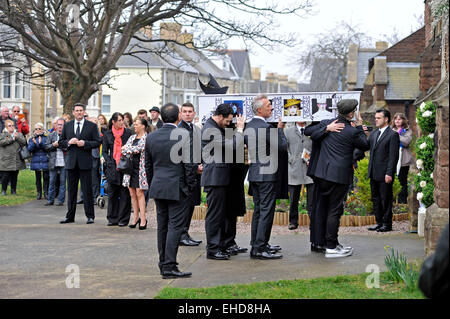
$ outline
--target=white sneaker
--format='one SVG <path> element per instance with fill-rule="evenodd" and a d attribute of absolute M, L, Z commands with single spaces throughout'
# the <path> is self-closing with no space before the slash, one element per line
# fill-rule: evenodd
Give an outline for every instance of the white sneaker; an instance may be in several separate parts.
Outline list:
<path fill-rule="evenodd" d="M 342 249 L 337 246 L 335 249 L 326 249 L 325 256 L 327 258 L 335 258 L 346 257 L 352 255 L 353 251 L 351 250 L 346 250 Z"/>
<path fill-rule="evenodd" d="M 352 251 L 354 249 L 350 246 L 345 246 L 341 244 L 338 244 L 337 247 L 342 250 Z"/>

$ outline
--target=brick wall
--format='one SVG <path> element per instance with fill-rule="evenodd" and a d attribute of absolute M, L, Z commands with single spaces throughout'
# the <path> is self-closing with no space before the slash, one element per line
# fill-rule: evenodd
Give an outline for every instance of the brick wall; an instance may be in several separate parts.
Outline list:
<path fill-rule="evenodd" d="M 387 57 L 387 62 L 420 62 L 420 57 L 425 47 L 425 27 L 421 28 L 406 38 L 400 41 L 392 47 L 379 54 Z"/>
<path fill-rule="evenodd" d="M 429 88 L 438 84 L 441 78 L 441 41 L 439 37 L 433 43 L 426 47 L 423 53 L 421 61 L 420 76 L 420 90 L 426 92 Z"/>

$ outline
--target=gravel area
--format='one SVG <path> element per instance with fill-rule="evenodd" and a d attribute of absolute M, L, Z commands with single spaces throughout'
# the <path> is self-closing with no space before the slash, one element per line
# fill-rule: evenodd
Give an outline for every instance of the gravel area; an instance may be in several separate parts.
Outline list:
<path fill-rule="evenodd" d="M 380 233 L 366 230 L 371 226 L 351 227 L 339 227 L 339 234 L 360 234 L 381 236 L 389 234 L 401 234 L 409 231 L 409 221 L 399 221 L 393 223 L 391 232 L 384 233 Z M 272 234 L 281 235 L 288 235 L 290 234 L 295 235 L 299 233 L 309 233 L 309 227 L 305 226 L 301 226 L 295 230 L 289 230 L 287 226 L 272 225 Z M 205 232 L 204 220 L 191 220 L 190 232 L 195 233 L 201 233 Z M 156 215 L 153 211 L 153 205 L 150 200 L 147 211 L 149 227 L 156 229 Z M 237 233 L 248 234 L 251 232 L 251 224 L 249 223 L 237 222 Z"/>

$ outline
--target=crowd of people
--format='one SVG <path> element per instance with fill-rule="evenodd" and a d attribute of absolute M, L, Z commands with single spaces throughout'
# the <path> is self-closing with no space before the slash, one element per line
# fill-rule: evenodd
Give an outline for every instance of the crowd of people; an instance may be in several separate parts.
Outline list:
<path fill-rule="evenodd" d="M 95 118 L 88 115 L 83 104 L 78 103 L 73 106 L 73 121 L 68 114 L 53 120 L 53 127 L 47 132 L 42 123 L 36 123 L 31 133 L 24 117 L 19 117 L 20 108 L 13 108 L 11 115 L 7 107 L 1 108 L 0 163 L 2 194 L 6 195 L 7 185 L 11 184 L 11 194 L 16 194 L 17 174 L 27 166 L 19 151 L 25 147 L 31 154 L 30 169 L 35 171 L 37 199 L 46 198 L 46 206 L 63 206 L 67 195 L 67 213 L 61 224 L 74 223 L 77 204 L 83 204 L 88 225 L 94 223 L 96 199 L 99 195 L 102 170 L 107 184 L 107 226 L 131 227 L 145 230 L 148 224 L 146 209 L 150 197 L 155 200 L 158 234 L 159 265 L 163 278 L 187 277 L 192 274 L 179 271 L 176 258 L 178 246 L 198 246 L 201 242 L 188 234 L 194 208 L 201 203 L 201 188 L 206 193 L 207 211 L 205 222 L 207 259 L 228 260 L 234 255 L 247 252 L 248 248 L 239 246 L 235 240 L 237 216 L 246 214 L 245 179 L 249 182 L 249 194 L 253 196 L 254 210 L 251 228 L 250 257 L 257 259 L 281 259 L 281 246 L 269 243 L 276 201 L 285 192 L 290 198 L 289 229 L 293 230 L 298 227 L 298 209 L 300 193 L 305 187 L 307 195 L 307 210 L 311 221 L 310 232 L 311 250 L 331 258 L 351 256 L 353 248 L 338 242 L 339 221 L 342 215 L 345 198 L 353 181 L 353 170 L 355 162 L 364 157 L 364 152 L 370 151 L 368 176 L 371 182 L 372 197 L 377 224 L 368 230 L 383 232 L 392 230 L 392 182 L 398 176 L 402 186 L 398 201 L 406 203 L 408 170 L 413 160 L 408 148 L 412 138 L 405 115 L 398 113 L 391 119 L 389 111 L 383 109 L 375 112 L 376 129 L 370 133 L 356 110 L 357 100 L 343 100 L 338 103 L 338 115 L 337 119 L 308 123 L 268 123 L 273 108 L 267 96 L 261 95 L 255 98 L 252 105 L 254 116 L 248 123 L 227 104 L 218 105 L 212 116 L 203 123 L 197 121 L 194 104 L 185 103 L 180 107 L 172 103 L 138 111 L 135 118 L 129 113 L 115 112 L 108 121 L 102 113 Z M 172 148 L 180 143 L 189 148 L 188 157 L 182 156 L 181 162 L 173 162 Z M 128 161 L 128 172 L 118 168 L 125 157 Z M 173 129 L 180 134 L 181 140 L 170 139 Z M 240 161 L 240 149 L 244 150 L 245 160 Z M 78 185 L 81 181 L 81 193 L 78 201 Z M 232 134 L 225 134 L 228 128 L 233 129 Z M 206 134 L 214 129 L 215 134 Z"/>

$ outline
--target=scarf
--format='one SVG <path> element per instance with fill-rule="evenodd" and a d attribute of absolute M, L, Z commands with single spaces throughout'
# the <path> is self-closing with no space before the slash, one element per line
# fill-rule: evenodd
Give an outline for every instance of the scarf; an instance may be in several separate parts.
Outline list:
<path fill-rule="evenodd" d="M 112 132 L 114 137 L 113 156 L 114 160 L 116 161 L 116 165 L 118 165 L 121 157 L 122 140 L 121 137 L 122 136 L 124 132 L 124 128 L 119 129 L 115 129 L 113 125 L 112 128 Z"/>

